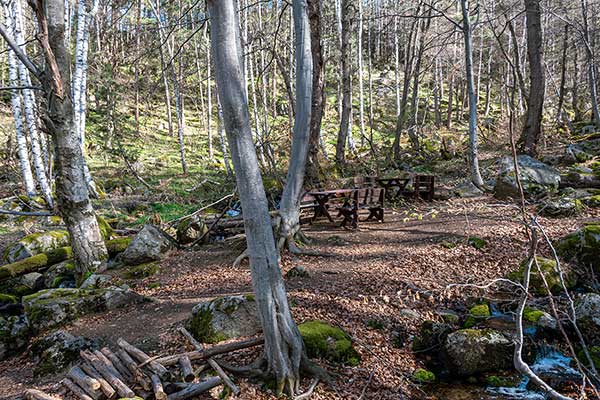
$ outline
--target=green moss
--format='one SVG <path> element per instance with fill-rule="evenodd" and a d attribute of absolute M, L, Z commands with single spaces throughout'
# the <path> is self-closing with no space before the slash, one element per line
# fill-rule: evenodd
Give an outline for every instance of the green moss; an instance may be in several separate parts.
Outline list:
<path fill-rule="evenodd" d="M 71 247 L 62 247 L 49 252 L 40 254 L 0 267 L 0 279 L 4 279 L 17 276 L 36 271 L 41 268 L 52 265 L 72 257 Z"/>
<path fill-rule="evenodd" d="M 128 247 L 132 240 L 132 237 L 120 237 L 118 238 L 112 239 L 105 242 L 109 256 L 112 257 L 124 251 Z"/>
<path fill-rule="evenodd" d="M 445 248 L 448 249 L 452 249 L 456 247 L 457 246 L 456 243 L 447 241 L 445 241 L 440 244 L 440 245 Z"/>
<path fill-rule="evenodd" d="M 135 266 L 129 268 L 125 271 L 124 276 L 129 279 L 136 279 L 145 278 L 154 275 L 159 271 L 159 265 L 155 262 L 147 263 Z"/>
<path fill-rule="evenodd" d="M 357 365 L 360 361 L 360 356 L 353 347 L 350 336 L 341 329 L 330 325 L 322 321 L 314 320 L 297 325 L 304 341 L 309 357 L 318 357 L 327 359 L 334 362 L 338 362 L 350 365 Z"/>
<path fill-rule="evenodd" d="M 190 320 L 188 324 L 188 328 L 194 337 L 199 340 L 203 342 L 212 343 L 218 342 L 216 335 L 212 327 L 212 320 L 213 316 L 211 310 L 207 308 L 203 309 L 200 309 Z"/>
<path fill-rule="evenodd" d="M 518 386 L 521 381 L 521 377 L 518 375 L 505 376 L 495 375 L 490 375 L 485 378 L 485 382 L 488 386 L 497 387 L 514 387 Z"/>
<path fill-rule="evenodd" d="M 155 282 L 148 284 L 147 288 L 150 290 L 155 289 L 160 287 L 160 283 L 158 282 Z"/>
<path fill-rule="evenodd" d="M 523 318 L 527 321 L 534 323 L 537 323 L 540 319 L 545 313 L 542 311 L 533 308 L 527 307 L 526 306 L 523 312 Z"/>
<path fill-rule="evenodd" d="M 112 228 L 104 218 L 98 215 L 96 217 L 102 237 L 105 241 L 109 240 L 110 239 L 114 236 L 114 231 Z"/>
<path fill-rule="evenodd" d="M 585 204 L 590 207 L 596 208 L 600 207 L 600 195 L 595 195 L 585 199 L 584 200 Z"/>
<path fill-rule="evenodd" d="M 245 299 L 248 301 L 255 301 L 255 296 L 252 294 L 247 294 L 246 296 L 245 294 Z"/>
<path fill-rule="evenodd" d="M 382 321 L 374 319 L 371 319 L 367 320 L 366 324 L 368 328 L 378 330 L 383 330 L 385 327 L 384 323 Z"/>
<path fill-rule="evenodd" d="M 554 294 L 558 294 L 563 290 L 556 262 L 552 260 L 541 257 L 536 257 L 536 261 L 546 280 L 550 291 Z M 541 296 L 547 294 L 547 290 L 534 262 L 531 268 L 530 281 L 530 290 L 531 292 Z M 519 269 L 510 273 L 507 277 L 514 281 L 523 282 L 523 276 L 528 261 L 525 259 L 521 264 Z M 572 288 L 576 283 L 572 275 L 568 273 L 568 271 L 563 270 L 566 285 L 568 289 Z"/>
<path fill-rule="evenodd" d="M 490 317 L 491 315 L 490 309 L 488 303 L 479 304 L 472 307 L 469 311 L 469 313 L 465 321 L 464 326 L 466 328 L 470 328 L 474 326 L 479 321 L 486 318 Z"/>
<path fill-rule="evenodd" d="M 468 238 L 468 244 L 476 249 L 480 250 L 484 248 L 487 244 L 485 240 L 479 237 L 475 236 L 472 236 Z"/>
<path fill-rule="evenodd" d="M 9 304 L 16 304 L 18 301 L 16 296 L 8 294 L 0 294 L 0 305 Z"/>
<path fill-rule="evenodd" d="M 597 369 L 600 369 L 600 346 L 595 346 L 588 348 L 589 353 L 591 357 L 592 361 Z M 578 359 L 584 363 L 584 364 L 589 365 L 583 349 L 578 352 Z"/>
<path fill-rule="evenodd" d="M 435 374 L 432 372 L 428 370 L 421 368 L 419 368 L 414 372 L 412 376 L 412 380 L 418 383 L 431 383 L 435 382 L 436 378 Z"/>

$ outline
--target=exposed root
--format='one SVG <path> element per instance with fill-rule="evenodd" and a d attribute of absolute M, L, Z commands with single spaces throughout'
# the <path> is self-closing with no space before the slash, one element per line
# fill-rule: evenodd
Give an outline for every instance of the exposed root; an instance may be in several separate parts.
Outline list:
<path fill-rule="evenodd" d="M 236 268 L 240 266 L 241 262 L 245 259 L 249 257 L 249 252 L 247 248 L 235 259 L 235 260 L 233 263 L 233 267 Z"/>
<path fill-rule="evenodd" d="M 287 237 L 288 251 L 291 253 L 295 255 L 299 255 L 316 256 L 327 257 L 332 256 L 331 254 L 312 250 L 303 249 L 297 246 L 294 240 Z M 281 238 L 284 239 L 286 238 Z"/>
<path fill-rule="evenodd" d="M 319 378 L 315 378 L 312 382 L 307 391 L 303 393 L 296 396 L 294 400 L 303 400 L 307 399 L 311 396 L 319 382 Z"/>

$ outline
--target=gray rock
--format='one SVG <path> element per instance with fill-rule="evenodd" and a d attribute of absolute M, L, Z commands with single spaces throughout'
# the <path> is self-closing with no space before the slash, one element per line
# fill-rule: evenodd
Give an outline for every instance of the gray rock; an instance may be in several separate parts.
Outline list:
<path fill-rule="evenodd" d="M 519 155 L 517 159 L 519 168 L 519 175 L 524 193 L 527 197 L 535 197 L 557 191 L 560 183 L 560 175 L 558 171 L 551 167 L 527 155 Z M 501 199 L 511 198 L 516 199 L 520 196 L 515 174 L 513 157 L 505 157 L 499 161 L 499 171 L 494 189 L 494 196 Z"/>
<path fill-rule="evenodd" d="M 113 310 L 124 307 L 128 305 L 133 304 L 140 303 L 146 300 L 146 298 L 132 291 L 125 285 L 121 287 L 103 289 L 102 295 L 104 302 L 105 308 L 108 310 Z"/>
<path fill-rule="evenodd" d="M 35 342 L 31 347 L 29 352 L 36 365 L 34 369 L 34 376 L 40 376 L 57 373 L 69 367 L 80 358 L 79 351 L 87 349 L 94 349 L 99 347 L 97 342 L 83 337 L 75 336 L 68 332 L 62 330 L 58 330 Z"/>
<path fill-rule="evenodd" d="M 27 345 L 31 333 L 28 319 L 23 315 L 20 316 L 0 317 L 0 360 L 2 360 L 18 351 L 23 349 Z"/>
<path fill-rule="evenodd" d="M 579 327 L 586 338 L 589 342 L 590 345 L 600 345 L 600 295 L 595 293 L 586 293 L 576 300 L 575 309 Z"/>
<path fill-rule="evenodd" d="M 187 324 L 189 330 L 199 341 L 207 343 L 215 343 L 223 340 L 245 336 L 249 336 L 254 335 L 261 331 L 261 327 L 254 298 L 251 296 L 229 296 L 217 298 L 211 301 L 200 303 L 193 308 L 191 317 Z"/>
<path fill-rule="evenodd" d="M 34 291 L 40 290 L 44 288 L 44 278 L 42 274 L 37 272 L 33 272 L 24 275 L 20 277 L 19 282 L 22 285 Z"/>
<path fill-rule="evenodd" d="M 470 181 L 466 181 L 459 184 L 450 191 L 455 196 L 463 198 L 467 198 L 483 196 L 484 192 L 478 188 Z"/>
<path fill-rule="evenodd" d="M 148 262 L 160 260 L 163 254 L 171 248 L 171 243 L 159 229 L 151 225 L 145 225 L 139 233 L 135 237 L 123 253 L 119 257 L 120 261 L 127 265 L 137 265 Z"/>
<path fill-rule="evenodd" d="M 417 311 L 413 309 L 408 308 L 404 308 L 399 310 L 398 314 L 401 318 L 412 319 L 419 319 L 421 318 L 421 314 Z"/>
<path fill-rule="evenodd" d="M 30 234 L 25 236 L 19 240 L 7 246 L 3 253 L 3 259 L 8 263 L 10 263 L 52 250 L 60 247 L 69 246 L 70 241 L 68 232 L 63 230 L 54 230 L 50 231 Z"/>
<path fill-rule="evenodd" d="M 80 289 L 93 289 L 104 288 L 109 287 L 112 276 L 108 275 L 100 274 L 92 274 L 80 285 Z"/>
<path fill-rule="evenodd" d="M 583 209 L 583 204 L 581 200 L 570 197 L 559 197 L 561 198 L 550 199 L 545 201 L 539 205 L 538 204 L 537 210 L 540 215 L 550 217 L 565 217 L 577 215 L 581 213 Z"/>
<path fill-rule="evenodd" d="M 484 372 L 508 369 L 512 368 L 513 364 L 513 356 L 514 344 L 512 340 L 503 334 L 497 331 L 489 329 L 482 330 L 470 329 L 464 329 L 452 333 L 447 336 L 444 348 L 448 370 L 455 375 L 460 376 L 469 376 Z"/>
<path fill-rule="evenodd" d="M 292 278 L 296 277 L 303 278 L 307 278 L 310 276 L 308 270 L 307 272 L 306 268 L 300 265 L 296 265 L 298 266 L 295 266 L 286 273 L 286 278 Z"/>
<path fill-rule="evenodd" d="M 44 274 L 44 284 L 46 288 L 55 288 L 60 287 L 63 282 L 68 281 L 75 281 L 75 262 L 72 260 L 66 260 L 62 262 L 54 265 L 49 268 Z"/>

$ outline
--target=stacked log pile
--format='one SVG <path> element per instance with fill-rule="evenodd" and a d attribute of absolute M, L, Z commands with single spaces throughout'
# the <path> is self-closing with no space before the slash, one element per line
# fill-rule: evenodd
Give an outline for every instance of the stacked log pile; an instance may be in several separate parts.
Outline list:
<path fill-rule="evenodd" d="M 85 350 L 80 352 L 81 359 L 79 364 L 71 368 L 61 383 L 66 390 L 80 400 L 98 400 L 139 397 L 143 399 L 170 400 L 184 400 L 198 395 L 219 385 L 225 385 L 235 394 L 239 394 L 240 390 L 219 364 L 215 356 L 263 344 L 264 338 L 258 338 L 218 345 L 206 349 L 184 328 L 179 328 L 180 332 L 193 347 L 193 351 L 161 357 L 151 357 L 143 351 L 121 338 L 117 340 L 118 350 L 114 351 L 108 347 L 93 351 Z M 23 396 L 29 400 L 57 400 L 60 399 L 35 389 L 28 389 Z M 200 373 L 211 367 L 217 375 L 200 380 Z"/>

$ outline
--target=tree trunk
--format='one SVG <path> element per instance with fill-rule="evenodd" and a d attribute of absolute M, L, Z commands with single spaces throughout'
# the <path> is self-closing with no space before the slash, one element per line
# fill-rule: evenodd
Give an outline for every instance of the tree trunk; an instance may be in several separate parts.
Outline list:
<path fill-rule="evenodd" d="M 300 364 L 305 357 L 302 339 L 291 314 L 276 251 L 267 200 L 262 182 L 256 153 L 251 134 L 248 105 L 243 94 L 244 79 L 237 10 L 233 0 L 208 0 L 207 3 L 212 22 L 211 31 L 212 50 L 215 60 L 219 96 L 223 109 L 227 135 L 229 140 L 239 193 L 242 205 L 254 292 L 265 338 L 265 355 L 269 372 L 276 376 L 278 392 L 286 388 L 292 396 L 298 388 Z M 298 0 L 294 4 L 294 9 L 306 9 L 306 3 L 298 4 Z"/>
<path fill-rule="evenodd" d="M 530 83 L 529 98 L 527 102 L 527 111 L 525 123 L 520 139 L 521 145 L 521 150 L 526 154 L 535 157 L 538 153 L 537 149 L 539 141 L 541 137 L 541 127 L 545 90 L 545 76 L 543 66 L 543 49 L 541 19 L 540 0 L 525 0 L 527 28 L 527 43 L 530 77 Z"/>
<path fill-rule="evenodd" d="M 598 101 L 595 60 L 594 47 L 594 42 L 591 37 L 589 24 L 587 0 L 581 0 L 581 5 L 584 28 L 584 44 L 586 51 L 588 66 L 588 77 L 592 110 L 593 117 L 596 127 L 600 127 L 600 111 Z"/>
<path fill-rule="evenodd" d="M 358 60 L 358 67 L 359 89 L 359 122 L 361 137 L 361 146 L 364 147 L 366 140 L 364 110 L 364 99 L 363 76 L 363 57 L 362 52 L 363 30 L 363 2 L 362 0 L 358 2 L 359 17 L 358 26 L 357 48 Z"/>
<path fill-rule="evenodd" d="M 46 61 L 46 70 L 42 79 L 47 101 L 44 119 L 46 127 L 52 138 L 56 154 L 56 168 L 58 175 L 56 181 L 56 191 L 60 213 L 70 234 L 72 247 L 77 261 L 77 275 L 80 280 L 87 274 L 98 270 L 107 258 L 107 250 L 101 235 L 95 213 L 90 202 L 88 188 L 83 169 L 84 161 L 79 138 L 74 123 L 74 111 L 70 96 L 71 90 L 71 54 L 64 42 L 64 2 L 60 0 L 48 0 L 44 2 L 38 0 L 36 14 L 42 46 Z"/>
<path fill-rule="evenodd" d="M 568 53 L 569 31 L 569 24 L 565 23 L 564 30 L 563 46 L 562 51 L 560 66 L 561 70 L 561 75 L 559 91 L 559 96 L 557 104 L 557 109 L 556 120 L 559 125 L 563 124 L 568 117 L 563 109 L 566 90 L 567 55 Z"/>
<path fill-rule="evenodd" d="M 463 16 L 462 25 L 464 37 L 465 49 L 465 62 L 467 83 L 467 87 L 469 102 L 469 149 L 471 177 L 473 184 L 480 188 L 483 187 L 483 181 L 480 174 L 478 157 L 477 116 L 477 99 L 474 84 L 473 70 L 472 41 L 471 26 L 469 17 L 468 0 L 461 0 L 462 16 Z"/>
<path fill-rule="evenodd" d="M 341 39 L 341 68 L 342 104 L 340 126 L 336 146 L 336 153 L 335 158 L 338 165 L 342 166 L 346 163 L 345 152 L 346 143 L 348 139 L 351 127 L 352 98 L 351 83 L 351 49 L 350 45 L 351 23 L 351 14 L 352 7 L 349 0 L 341 0 L 341 7 L 340 11 L 342 20 Z"/>

